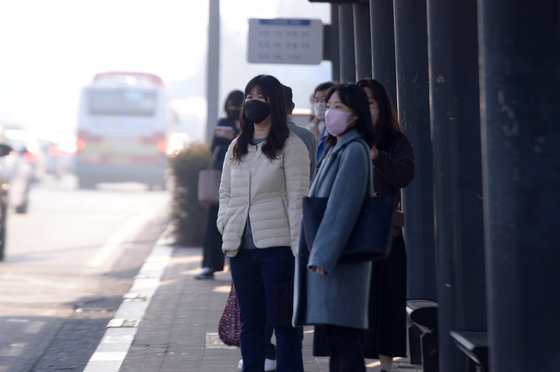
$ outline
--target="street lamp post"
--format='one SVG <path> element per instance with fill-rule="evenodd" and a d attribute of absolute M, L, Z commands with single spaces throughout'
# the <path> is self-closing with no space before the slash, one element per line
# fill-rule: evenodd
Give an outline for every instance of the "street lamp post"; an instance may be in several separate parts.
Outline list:
<path fill-rule="evenodd" d="M 205 135 L 206 140 L 210 141 L 214 128 L 214 126 L 218 119 L 219 80 L 220 76 L 219 72 L 220 60 L 220 5 L 219 0 L 209 0 L 209 15 L 208 38 L 207 78 L 207 115 Z"/>

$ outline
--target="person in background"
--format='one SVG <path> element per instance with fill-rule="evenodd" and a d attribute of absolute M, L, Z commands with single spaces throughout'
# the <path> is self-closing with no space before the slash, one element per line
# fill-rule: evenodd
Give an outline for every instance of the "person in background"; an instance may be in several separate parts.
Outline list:
<path fill-rule="evenodd" d="M 372 168 L 370 151 L 374 138 L 367 97 L 363 89 L 354 84 L 340 84 L 330 89 L 327 95 L 327 109 L 325 119 L 329 142 L 333 145 L 312 183 L 309 193 L 310 197 L 328 198 L 327 205 L 312 246 L 307 247 L 303 233 L 300 238 L 296 261 L 293 324 L 297 326 L 308 325 L 324 325 L 330 356 L 329 366 L 331 372 L 365 372 L 363 348 L 363 330 L 367 329 L 367 315 L 370 278 L 372 262 L 342 263 L 338 262 L 362 208 L 363 201 L 371 187 Z"/>
<path fill-rule="evenodd" d="M 310 173 L 309 156 L 304 143 L 298 136 L 290 132 L 287 122 L 287 112 L 283 86 L 277 79 L 269 75 L 259 75 L 249 81 L 245 89 L 245 99 L 241 115 L 241 132 L 229 146 L 224 163 L 221 182 L 217 226 L 223 237 L 223 252 L 230 257 L 230 267 L 239 305 L 242 328 L 240 338 L 244 372 L 264 371 L 267 316 L 273 326 L 276 338 L 277 372 L 303 372 L 301 337 L 299 330 L 291 325 L 293 294 L 294 257 L 299 237 L 302 201 L 309 187 Z"/>
<path fill-rule="evenodd" d="M 312 132 L 304 128 L 297 125 L 291 120 L 291 116 L 295 105 L 293 101 L 293 93 L 291 88 L 285 85 L 283 87 L 286 100 L 287 111 L 288 119 L 288 123 L 290 130 L 296 134 L 305 144 L 309 153 L 310 161 L 310 174 L 312 177 L 315 173 L 316 161 L 316 155 L 317 143 L 316 138 Z"/>
<path fill-rule="evenodd" d="M 315 114 L 313 110 L 314 100 L 313 94 L 309 94 L 309 103 L 310 111 L 308 121 L 306 128 L 313 133 L 317 141 L 320 133 L 318 130 L 319 120 Z"/>
<path fill-rule="evenodd" d="M 325 82 L 318 85 L 315 89 L 313 95 L 313 111 L 317 119 L 317 124 L 310 126 L 310 130 L 315 134 L 318 142 L 317 153 L 317 163 L 319 163 L 324 151 L 328 144 L 326 140 L 328 135 L 325 126 L 326 96 L 329 89 L 335 85 L 333 82 Z"/>
<path fill-rule="evenodd" d="M 214 169 L 222 170 L 225 155 L 228 147 L 232 140 L 239 133 L 240 125 L 239 119 L 244 96 L 243 92 L 239 90 L 235 90 L 230 92 L 226 98 L 224 105 L 224 109 L 226 117 L 219 120 L 214 131 L 210 149 L 212 153 L 216 152 L 213 164 L 209 165 Z M 224 270 L 224 255 L 222 251 L 222 237 L 216 227 L 216 223 L 218 212 L 218 205 L 209 205 L 207 209 L 203 243 L 203 255 L 202 268 L 201 272 L 194 276 L 197 279 L 213 279 L 215 272 Z"/>
<path fill-rule="evenodd" d="M 364 353 L 366 357 L 379 359 L 382 371 L 391 372 L 393 357 L 406 356 L 406 258 L 405 245 L 401 229 L 404 220 L 393 228 L 393 238 L 391 252 L 388 258 L 373 263 L 369 307 L 369 328 L 365 335 Z M 400 201 L 400 189 L 413 182 L 415 166 L 412 145 L 400 127 L 397 116 L 385 87 L 379 81 L 372 79 L 363 79 L 357 83 L 367 94 L 374 130 L 375 140 L 370 152 L 374 168 L 374 189 L 378 196 L 398 196 Z M 397 212 L 394 220 L 402 213 Z"/>

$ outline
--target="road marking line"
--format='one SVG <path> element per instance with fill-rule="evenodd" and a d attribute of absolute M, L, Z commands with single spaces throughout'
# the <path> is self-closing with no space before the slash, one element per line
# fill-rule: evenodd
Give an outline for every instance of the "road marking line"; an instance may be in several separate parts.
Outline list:
<path fill-rule="evenodd" d="M 123 360 L 126 355 L 126 352 L 122 352 L 118 351 L 119 352 L 96 352 L 89 361 L 116 361 Z"/>
<path fill-rule="evenodd" d="M 23 332 L 29 334 L 29 333 L 36 334 L 40 333 L 40 332 L 44 327 L 46 325 L 46 321 L 34 321 L 30 323 L 24 328 Z"/>
<path fill-rule="evenodd" d="M 98 250 L 93 258 L 87 262 L 87 266 L 93 268 L 98 268 L 109 261 L 112 262 L 118 258 L 118 247 L 121 245 L 135 233 L 139 231 L 154 215 L 154 211 L 150 209 L 144 213 L 136 216 L 130 220 L 120 229 L 108 239 L 106 243 Z"/>
<path fill-rule="evenodd" d="M 123 300 L 113 319 L 109 322 L 105 334 L 90 359 L 83 372 L 118 372 L 134 339 L 139 325 L 160 283 L 161 278 L 173 252 L 173 248 L 165 245 L 166 240 L 170 230 L 168 228 L 160 237 L 141 268 L 128 293 L 123 296 Z M 140 290 L 142 294 L 142 301 L 133 300 Z M 149 280 L 139 273 L 149 273 Z M 124 314 L 127 319 L 122 319 Z"/>

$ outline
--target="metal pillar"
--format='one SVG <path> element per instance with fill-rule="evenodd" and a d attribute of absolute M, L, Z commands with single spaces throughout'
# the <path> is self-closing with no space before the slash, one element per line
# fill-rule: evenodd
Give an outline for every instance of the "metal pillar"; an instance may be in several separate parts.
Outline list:
<path fill-rule="evenodd" d="M 368 3 L 353 3 L 354 39 L 354 43 L 356 67 L 356 72 L 355 79 L 356 81 L 367 77 L 372 78 L 371 42 L 370 36 L 371 34 L 370 30 L 369 7 Z"/>
<path fill-rule="evenodd" d="M 219 95 L 219 86 L 220 46 L 220 16 L 219 12 L 220 6 L 219 0 L 209 0 L 209 11 L 208 46 L 207 69 L 207 105 L 206 140 L 210 141 L 216 123 L 218 119 Z"/>
<path fill-rule="evenodd" d="M 378 80 L 385 86 L 394 105 L 397 109 L 395 70 L 395 53 L 394 30 L 393 4 L 392 0 L 370 0 L 371 45 L 373 69 L 373 77 Z"/>
<path fill-rule="evenodd" d="M 469 0 L 457 2 L 446 0 L 427 0 L 429 54 L 431 126 L 433 155 L 435 236 L 437 283 L 439 346 L 439 365 L 441 371 L 467 372 L 466 357 L 456 346 L 450 334 L 450 330 L 469 331 L 486 331 L 485 271 L 482 190 L 482 175 L 480 135 L 477 18 L 476 0 Z"/>
<path fill-rule="evenodd" d="M 560 5 L 558 1 L 537 1 L 538 5 L 534 3 L 520 0 L 479 0 L 479 49 L 481 53 L 481 102 L 485 239 L 488 273 L 487 278 L 490 345 L 490 370 L 494 372 L 547 371 L 558 370 L 560 361 L 560 327 L 558 285 L 560 277 L 560 227 L 560 144 L 560 67 Z"/>
<path fill-rule="evenodd" d="M 407 274 L 407 290 L 409 298 L 436 299 L 435 286 L 434 237 L 432 170 L 432 153 L 430 137 L 429 102 L 426 9 L 425 2 L 414 0 L 394 0 L 394 6 L 398 111 L 400 122 L 413 145 L 416 162 L 415 178 L 411 185 L 404 189 L 403 200 L 406 215 L 405 238 L 407 246 L 408 267 Z"/>
<path fill-rule="evenodd" d="M 339 53 L 340 71 L 340 83 L 349 82 L 355 82 L 355 78 L 356 74 L 355 70 L 354 47 L 353 16 L 353 8 L 351 3 L 347 3 L 339 5 L 339 47 L 340 55 Z"/>
<path fill-rule="evenodd" d="M 331 40 L 330 51 L 331 49 L 331 67 L 332 81 L 336 82 L 340 81 L 340 73 L 341 69 L 340 64 L 339 37 L 339 18 L 338 5 L 332 4 L 330 5 L 331 21 L 331 32 L 330 36 Z"/>

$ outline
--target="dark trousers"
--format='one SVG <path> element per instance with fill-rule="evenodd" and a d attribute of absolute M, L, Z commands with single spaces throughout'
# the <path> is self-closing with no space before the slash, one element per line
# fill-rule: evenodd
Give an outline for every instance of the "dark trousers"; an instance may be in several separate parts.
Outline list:
<path fill-rule="evenodd" d="M 273 328 L 271 323 L 267 320 L 266 326 L 265 329 L 265 336 L 266 340 L 265 345 L 265 357 L 268 359 L 276 360 L 276 346 L 272 343 L 271 339 L 273 335 L 274 328 Z"/>
<path fill-rule="evenodd" d="M 268 342 L 266 329 L 267 315 L 274 329 L 276 337 L 276 346 L 277 372 L 303 372 L 302 349 L 302 339 L 300 330 L 291 326 L 291 319 L 293 303 L 293 283 L 294 257 L 289 247 L 272 247 L 261 249 L 240 249 L 238 254 L 230 259 L 230 267 L 240 309 L 242 328 L 240 337 L 241 341 L 241 351 L 245 372 L 260 372 L 264 370 L 265 349 Z"/>
<path fill-rule="evenodd" d="M 406 355 L 407 346 L 406 341 L 406 331 L 407 317 L 406 313 L 407 267 L 405 244 L 401 233 L 397 238 L 393 239 L 390 255 L 385 259 L 374 262 L 372 268 L 368 316 L 369 329 L 365 332 L 364 343 L 364 357 L 377 359 L 379 354 L 393 357 Z"/>
<path fill-rule="evenodd" d="M 207 267 L 211 268 L 215 271 L 222 271 L 224 268 L 224 255 L 222 251 L 222 236 L 218 231 L 216 223 L 219 205 L 211 205 L 207 207 L 203 246 L 203 256 L 202 267 Z"/>
<path fill-rule="evenodd" d="M 363 350 L 363 331 L 359 329 L 332 325 L 325 325 L 326 333 L 328 341 L 330 352 L 329 368 L 330 372 L 366 372 Z"/>

